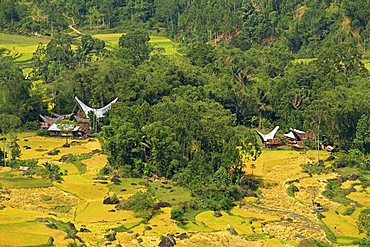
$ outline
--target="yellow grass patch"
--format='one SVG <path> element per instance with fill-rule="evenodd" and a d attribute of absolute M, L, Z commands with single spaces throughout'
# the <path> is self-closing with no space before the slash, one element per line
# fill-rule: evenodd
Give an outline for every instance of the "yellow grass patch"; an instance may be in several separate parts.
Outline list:
<path fill-rule="evenodd" d="M 328 226 L 333 233 L 338 236 L 347 236 L 359 238 L 363 237 L 365 235 L 360 235 L 356 226 L 356 221 L 353 217 L 349 216 L 345 216 L 338 214 L 337 214 L 332 210 L 327 211 L 329 212 L 325 212 L 322 214 L 326 217 L 322 219 L 324 223 Z"/>
<path fill-rule="evenodd" d="M 104 222 L 120 222 L 126 226 L 129 227 L 141 221 L 141 218 L 135 218 L 133 212 L 127 211 L 119 210 L 115 212 L 110 212 L 108 211 L 114 209 L 114 205 L 106 205 L 101 202 L 103 201 L 95 201 L 97 202 L 90 201 L 92 202 L 81 203 L 78 207 L 75 214 L 76 214 L 75 221 L 81 224 L 95 223 Z M 125 221 L 122 220 L 125 219 Z"/>
<path fill-rule="evenodd" d="M 46 212 L 55 211 L 55 207 L 66 206 L 72 207 L 78 204 L 78 199 L 72 195 L 64 192 L 54 187 L 48 188 L 28 189 L 10 189 L 10 196 L 11 200 L 6 204 L 16 208 L 21 208 L 30 211 Z"/>
<path fill-rule="evenodd" d="M 94 155 L 92 158 L 85 160 L 84 159 L 81 163 L 86 165 L 87 169 L 87 172 L 90 173 L 97 174 L 101 168 L 103 168 L 107 163 L 108 162 L 107 157 L 106 155 Z"/>
<path fill-rule="evenodd" d="M 265 240 L 249 241 L 245 240 L 239 236 L 232 236 L 229 232 L 223 231 L 222 232 L 208 233 L 199 233 L 192 236 L 188 239 L 183 240 L 178 243 L 175 247 L 186 247 L 190 246 L 195 247 L 223 247 L 227 246 L 238 247 L 260 247 L 264 246 Z"/>
<path fill-rule="evenodd" d="M 0 236 L 0 243 L 5 244 L 16 246 L 46 245 L 48 243 L 49 237 L 53 237 L 55 246 L 66 246 L 72 240 L 65 240 L 66 233 L 59 230 L 54 230 L 46 227 L 44 223 L 36 221 L 31 221 L 27 222 L 8 224 L 0 224 L 0 229 L 2 233 Z"/>
<path fill-rule="evenodd" d="M 276 214 L 269 214 L 262 212 L 262 210 L 261 209 L 259 213 L 257 209 L 248 208 L 244 208 L 234 207 L 230 212 L 234 215 L 241 216 L 247 218 L 257 218 L 258 220 L 265 221 L 271 221 L 278 220 L 281 218 Z"/>
<path fill-rule="evenodd" d="M 355 201 L 356 201 L 362 205 L 366 207 L 370 207 L 370 194 L 369 194 L 365 192 L 353 192 L 346 196 L 349 198 Z"/>
<path fill-rule="evenodd" d="M 92 179 L 92 175 L 85 174 L 83 175 L 72 175 L 63 177 L 64 181 L 60 184 L 55 182 L 53 185 L 62 190 L 77 196 L 78 197 L 85 200 L 99 200 L 102 202 L 103 198 L 108 194 L 108 188 L 103 184 L 93 182 L 97 182 Z"/>
<path fill-rule="evenodd" d="M 60 157 L 66 154 L 73 154 L 78 155 L 88 153 L 95 149 L 100 149 L 100 143 L 96 140 L 91 141 L 87 140 L 78 140 L 78 144 L 73 145 L 69 148 L 62 148 L 63 144 L 66 142 L 65 138 L 57 137 L 49 137 L 37 136 L 35 132 L 25 132 L 18 135 L 19 140 L 18 143 L 21 148 L 21 160 L 32 159 L 40 159 L 53 160 L 55 161 L 60 159 Z M 54 156 L 47 155 L 48 152 L 55 149 L 61 150 L 59 154 Z M 24 149 L 25 145 L 31 147 L 31 149 Z"/>
<path fill-rule="evenodd" d="M 300 165 L 309 162 L 313 163 L 316 159 L 315 152 L 309 150 L 306 155 L 298 151 L 290 150 L 263 150 L 261 156 L 255 161 L 245 161 L 245 169 L 249 174 L 253 174 L 259 177 L 266 178 L 273 181 L 285 181 L 300 178 L 306 176 L 305 174 L 302 174 L 302 169 Z M 324 159 L 328 155 L 327 152 L 320 152 L 321 157 L 319 158 Z M 256 168 L 252 169 L 252 164 L 254 164 Z"/>
<path fill-rule="evenodd" d="M 170 220 L 171 214 L 171 208 L 161 208 L 161 209 L 148 223 L 148 225 L 152 227 L 152 230 L 148 231 L 145 231 L 145 235 L 148 236 L 152 236 L 167 235 L 167 234 L 179 232 L 180 233 L 185 232 L 185 230 L 177 226 L 175 221 L 171 219 Z M 137 229 L 132 229 L 135 231 Z"/>
<path fill-rule="evenodd" d="M 226 230 L 227 226 L 230 225 L 239 233 L 237 234 L 253 234 L 253 231 L 249 222 L 250 219 L 244 219 L 240 217 L 230 215 L 223 211 L 222 212 L 223 216 L 219 217 L 215 217 L 213 211 L 206 211 L 197 215 L 195 218 L 198 222 L 202 222 L 203 223 L 207 226 L 213 229 L 218 230 Z"/>

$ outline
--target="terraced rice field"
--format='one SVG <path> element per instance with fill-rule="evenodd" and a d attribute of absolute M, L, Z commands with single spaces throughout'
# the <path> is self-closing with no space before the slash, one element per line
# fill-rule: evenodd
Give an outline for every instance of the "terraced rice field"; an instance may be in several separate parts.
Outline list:
<path fill-rule="evenodd" d="M 327 179 L 335 178 L 338 174 L 333 173 L 309 176 L 302 172 L 300 165 L 305 162 L 315 162 L 316 152 L 301 153 L 291 150 L 280 151 L 276 150 L 264 150 L 260 158 L 252 163 L 256 165 L 252 172 L 251 161 L 246 162 L 245 168 L 248 173 L 252 173 L 262 181 L 258 197 L 247 197 L 228 212 L 222 211 L 222 217 L 216 217 L 213 211 L 205 209 L 199 210 L 188 216 L 188 222 L 182 227 L 170 218 L 171 207 L 161 208 L 148 222 L 135 216 L 134 212 L 125 210 L 115 210 L 114 205 L 102 204 L 104 196 L 116 194 L 120 200 L 125 200 L 139 191 L 146 191 L 145 180 L 133 178 L 121 178 L 121 184 L 117 185 L 108 180 L 97 179 L 99 170 L 107 163 L 107 157 L 102 154 L 95 154 L 77 164 L 57 161 L 65 154 L 85 154 L 100 148 L 99 142 L 95 140 L 74 140 L 72 148 L 61 148 L 65 141 L 61 138 L 40 137 L 32 133 L 20 133 L 18 137 L 22 152 L 21 159 L 37 158 L 41 164 L 47 161 L 57 164 L 66 172 L 61 183 L 52 182 L 46 178 L 22 176 L 22 172 L 0 167 L 1 203 L 6 207 L 0 211 L 0 230 L 5 229 L 0 236 L 0 243 L 6 243 L 11 246 L 44 246 L 52 241 L 55 246 L 66 246 L 73 239 L 65 239 L 66 233 L 62 226 L 52 230 L 41 219 L 53 219 L 61 226 L 67 222 L 72 222 L 79 230 L 82 226 L 90 231 L 76 233 L 84 241 L 91 246 L 101 246 L 109 243 L 113 245 L 119 243 L 123 246 L 138 246 L 138 240 L 144 246 L 158 246 L 160 235 L 186 233 L 188 238 L 182 240 L 177 239 L 177 246 L 296 246 L 302 239 L 313 238 L 328 244 L 332 244 L 326 237 L 327 231 L 331 231 L 339 245 L 347 244 L 364 236 L 357 232 L 356 221 L 361 209 L 357 208 L 351 215 L 343 215 L 349 207 L 329 200 L 320 194 L 325 188 Z M 188 190 L 168 181 L 164 187 L 161 178 L 148 183 L 155 192 L 158 200 L 176 204 L 194 199 Z M 313 210 L 310 191 L 310 186 L 316 186 L 319 192 L 315 201 L 320 203 L 329 210 L 321 214 L 326 218 L 319 220 Z M 358 188 L 357 192 L 350 193 L 348 197 L 368 207 L 367 191 L 363 191 Z M 293 198 L 287 194 L 287 182 L 292 181 L 299 189 Z M 117 229 L 116 240 L 108 241 L 104 236 L 112 229 Z M 343 183 L 344 188 L 353 186 L 358 187 L 359 180 Z M 228 225 L 232 227 L 240 234 L 234 237 L 227 230 Z M 58 155 L 52 156 L 47 153 L 56 149 L 61 151 Z M 324 159 L 329 155 L 323 151 L 320 156 Z"/>
<path fill-rule="evenodd" d="M 167 38 L 159 36 L 150 36 L 150 40 L 149 42 L 156 48 L 160 48 L 164 49 L 164 54 L 169 55 L 176 53 L 176 45 L 174 42 Z M 94 37 L 104 41 L 111 47 L 117 47 L 119 38 L 124 34 L 122 33 L 115 33 L 111 34 L 97 34 L 92 36 Z"/>

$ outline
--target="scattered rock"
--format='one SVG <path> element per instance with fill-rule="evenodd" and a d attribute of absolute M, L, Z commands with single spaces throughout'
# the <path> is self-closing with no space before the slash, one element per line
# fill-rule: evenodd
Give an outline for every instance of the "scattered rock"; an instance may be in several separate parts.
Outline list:
<path fill-rule="evenodd" d="M 337 176 L 337 180 L 341 183 L 345 182 L 347 180 L 342 176 Z"/>
<path fill-rule="evenodd" d="M 67 226 L 68 225 L 70 229 L 75 230 L 76 230 L 76 228 L 74 224 L 70 222 L 67 222 Z"/>
<path fill-rule="evenodd" d="M 6 137 L 2 137 L 1 136 L 0 141 L 4 141 L 7 140 Z"/>
<path fill-rule="evenodd" d="M 146 227 L 145 225 L 145 230 L 149 230 L 147 231 L 152 230 L 152 229 L 153 228 L 147 225 Z"/>
<path fill-rule="evenodd" d="M 160 202 L 158 203 L 153 206 L 154 210 L 157 210 L 161 208 L 167 207 L 171 207 L 171 204 L 167 202 Z"/>
<path fill-rule="evenodd" d="M 96 154 L 101 153 L 101 150 L 99 149 L 95 149 L 90 152 L 92 154 Z"/>
<path fill-rule="evenodd" d="M 44 225 L 47 227 L 53 229 L 58 229 L 56 224 L 51 222 L 49 222 Z"/>
<path fill-rule="evenodd" d="M 24 139 L 25 143 L 26 142 L 30 141 L 28 139 Z"/>
<path fill-rule="evenodd" d="M 81 227 L 80 230 L 80 232 L 92 232 L 90 230 L 85 227 Z"/>
<path fill-rule="evenodd" d="M 113 177 L 111 180 L 112 183 L 116 185 L 120 185 L 121 183 L 120 179 L 116 177 Z"/>
<path fill-rule="evenodd" d="M 142 238 L 137 238 L 137 242 L 140 243 L 144 242 L 143 241 Z"/>
<path fill-rule="evenodd" d="M 296 192 L 300 192 L 299 191 L 298 187 L 293 184 L 292 185 L 292 189 L 294 193 Z"/>
<path fill-rule="evenodd" d="M 128 190 L 124 188 L 119 191 L 124 192 Z"/>
<path fill-rule="evenodd" d="M 350 190 L 348 191 L 354 192 L 358 191 L 354 188 L 352 187 L 348 189 Z"/>
<path fill-rule="evenodd" d="M 258 197 L 258 195 L 254 192 L 247 192 L 245 195 L 245 197 Z"/>
<path fill-rule="evenodd" d="M 68 143 L 66 143 L 61 146 L 64 148 L 69 148 L 71 145 Z"/>
<path fill-rule="evenodd" d="M 134 183 L 131 183 L 132 186 L 136 186 L 138 184 Z"/>
<path fill-rule="evenodd" d="M 174 190 L 172 189 L 168 192 L 174 192 Z"/>
<path fill-rule="evenodd" d="M 348 180 L 353 181 L 357 180 L 359 177 L 357 174 L 351 174 L 348 178 Z"/>
<path fill-rule="evenodd" d="M 139 181 L 139 185 L 144 185 L 142 186 L 148 187 L 149 185 L 149 183 L 145 181 L 141 181 L 140 183 Z"/>
<path fill-rule="evenodd" d="M 222 217 L 223 216 L 221 212 L 218 210 L 214 210 L 214 216 L 217 217 Z"/>
<path fill-rule="evenodd" d="M 112 241 L 116 240 L 116 232 L 112 231 L 110 232 L 104 236 L 108 241 Z"/>
<path fill-rule="evenodd" d="M 168 181 L 163 181 L 160 183 L 164 184 L 168 184 Z"/>
<path fill-rule="evenodd" d="M 24 149 L 29 150 L 32 148 L 29 146 L 24 146 Z"/>
<path fill-rule="evenodd" d="M 119 203 L 119 199 L 115 196 L 106 196 L 103 201 L 103 204 L 117 204 Z"/>
<path fill-rule="evenodd" d="M 230 225 L 229 225 L 225 228 L 233 235 L 238 235 L 238 234 L 234 228 Z"/>
<path fill-rule="evenodd" d="M 80 142 L 78 141 L 74 141 L 76 140 L 73 141 L 69 144 L 74 145 L 80 144 Z"/>
<path fill-rule="evenodd" d="M 108 210 L 108 212 L 116 212 L 116 210 L 114 209 L 110 209 L 112 210 Z"/>
<path fill-rule="evenodd" d="M 183 233 L 177 236 L 177 238 L 181 240 L 189 238 L 187 235 L 187 233 Z"/>
<path fill-rule="evenodd" d="M 54 156 L 59 154 L 60 152 L 60 150 L 56 149 L 55 150 L 49 151 L 47 154 L 51 156 Z"/>
<path fill-rule="evenodd" d="M 161 237 L 162 239 L 158 245 L 158 246 L 163 247 L 172 247 L 176 245 L 176 240 L 174 239 L 174 235 L 172 234 L 168 234 L 166 237 L 162 236 Z"/>
<path fill-rule="evenodd" d="M 301 234 L 295 234 L 294 237 L 297 238 L 303 238 L 301 239 L 305 238 L 305 236 Z"/>
<path fill-rule="evenodd" d="M 338 168 L 343 168 L 347 166 L 346 164 L 339 162 L 335 164 L 335 167 Z"/>

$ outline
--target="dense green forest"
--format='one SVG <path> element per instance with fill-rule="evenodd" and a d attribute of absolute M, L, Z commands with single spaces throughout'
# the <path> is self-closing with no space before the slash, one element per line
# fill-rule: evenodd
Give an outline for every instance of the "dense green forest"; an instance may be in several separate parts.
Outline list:
<path fill-rule="evenodd" d="M 144 29 L 165 34 L 185 43 L 200 41 L 213 41 L 217 43 L 225 40 L 229 41 L 235 46 L 244 50 L 248 49 L 254 45 L 262 45 L 267 46 L 274 43 L 279 43 L 292 52 L 307 56 L 317 55 L 319 47 L 340 43 L 344 41 L 352 42 L 364 50 L 368 50 L 370 33 L 369 15 L 370 1 L 338 0 L 317 0 L 313 1 L 303 0 L 272 0 L 264 1 L 260 0 L 212 1 L 170 0 L 147 0 L 143 1 L 129 0 L 125 1 L 115 0 L 63 0 L 53 1 L 31 0 L 2 0 L 0 7 L 0 29 L 26 34 L 41 34 L 50 35 L 56 32 L 67 30 L 70 24 L 85 30 L 101 30 L 112 29 L 118 31 L 128 31 L 138 29 Z"/>
<path fill-rule="evenodd" d="M 305 1 L 301 0 L 291 1 L 177 1 L 171 0 L 149 1 L 118 1 L 114 0 L 76 1 L 20 1 L 2 0 L 0 6 L 0 30 L 28 35 L 51 35 L 53 39 L 46 45 L 40 44 L 32 59 L 30 78 L 26 79 L 12 57 L 2 51 L 0 61 L 0 112 L 18 117 L 26 127 L 37 125 L 38 115 L 48 110 L 45 101 L 49 101 L 49 110 L 58 113 L 70 113 L 74 107 L 73 97 L 77 96 L 94 107 L 100 107 L 119 96 L 120 102 L 116 104 L 97 135 L 100 139 L 111 164 L 103 173 L 115 168 L 130 176 L 157 175 L 175 179 L 198 195 L 205 197 L 210 208 L 228 208 L 231 202 L 248 193 L 257 185 L 245 177 L 242 168 L 242 153 L 253 159 L 258 157 L 260 149 L 255 136 L 249 130 L 253 128 L 269 128 L 279 124 L 283 130 L 295 128 L 314 131 L 323 143 L 337 145 L 342 150 L 358 149 L 365 154 L 370 153 L 370 86 L 369 73 L 362 61 L 366 56 L 370 35 L 370 1 Z M 68 35 L 70 24 L 88 32 L 109 30 L 129 32 L 120 38 L 117 49 L 108 49 L 104 42 L 87 35 Z M 162 33 L 178 41 L 181 45 L 177 54 L 169 56 L 149 44 L 149 32 Z M 39 83 L 49 96 L 48 100 L 42 99 Z M 302 57 L 312 57 L 312 60 L 298 60 Z M 2 114 L 4 121 L 9 118 Z"/>

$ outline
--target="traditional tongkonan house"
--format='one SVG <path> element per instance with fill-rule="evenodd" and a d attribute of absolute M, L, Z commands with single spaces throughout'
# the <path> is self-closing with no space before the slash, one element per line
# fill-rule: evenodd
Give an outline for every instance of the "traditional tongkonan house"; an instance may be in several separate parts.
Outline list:
<path fill-rule="evenodd" d="M 270 147 L 279 145 L 281 144 L 279 138 L 275 138 L 275 136 L 279 128 L 279 126 L 276 126 L 271 132 L 267 134 L 263 134 L 257 130 L 256 131 L 259 136 L 260 137 L 262 142 L 266 147 Z"/>

